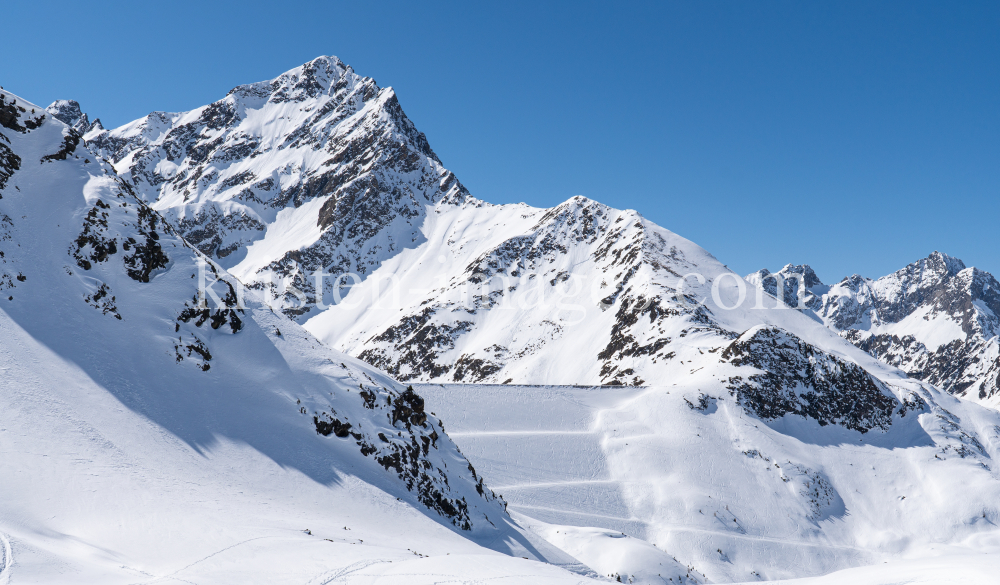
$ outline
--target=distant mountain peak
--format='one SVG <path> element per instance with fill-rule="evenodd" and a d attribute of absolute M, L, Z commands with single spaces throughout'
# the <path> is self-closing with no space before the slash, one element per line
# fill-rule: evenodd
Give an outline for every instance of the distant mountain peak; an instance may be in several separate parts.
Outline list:
<path fill-rule="evenodd" d="M 74 100 L 56 100 L 45 109 L 55 118 L 70 126 L 74 124 L 84 115 L 78 102 Z"/>
<path fill-rule="evenodd" d="M 1000 284 L 991 274 L 965 265 L 963 260 L 935 250 L 926 257 L 913 262 L 892 273 L 877 279 L 866 278 L 855 274 L 830 287 L 809 285 L 813 281 L 807 266 L 788 265 L 781 271 L 785 277 L 784 302 L 792 306 L 797 300 L 797 282 L 788 283 L 787 276 L 792 273 L 804 274 L 809 288 L 805 302 L 812 316 L 874 356 L 919 378 L 957 394 L 983 399 L 1000 395 L 1000 361 L 996 357 L 1000 351 Z M 762 286 L 771 294 L 775 293 L 775 280 L 766 269 L 747 276 L 747 280 Z"/>
<path fill-rule="evenodd" d="M 955 257 L 937 251 L 933 251 L 929 256 L 910 265 L 899 272 L 907 271 L 913 267 L 918 268 L 923 271 L 928 271 L 941 277 L 951 277 L 956 275 L 967 267 L 963 261 Z"/>
<path fill-rule="evenodd" d="M 805 285 L 808 288 L 823 284 L 814 271 L 809 265 L 805 264 L 796 265 L 790 263 L 785 265 L 779 273 L 782 274 L 801 274 L 803 277 Z"/>
<path fill-rule="evenodd" d="M 799 307 L 800 301 L 799 296 L 801 289 L 805 289 L 802 302 L 809 309 L 815 309 L 820 301 L 820 297 L 829 287 L 823 284 L 810 266 L 806 264 L 794 264 L 788 263 L 776 274 L 765 268 L 744 277 L 746 281 L 759 287 L 773 296 L 778 297 L 777 288 L 777 282 L 779 278 L 783 280 L 783 289 L 782 300 L 788 307 Z"/>
<path fill-rule="evenodd" d="M 86 113 L 82 112 L 80 105 L 76 100 L 56 100 L 45 109 L 54 118 L 68 125 L 82 135 L 92 129 L 98 128 L 103 129 L 99 119 L 91 123 Z"/>

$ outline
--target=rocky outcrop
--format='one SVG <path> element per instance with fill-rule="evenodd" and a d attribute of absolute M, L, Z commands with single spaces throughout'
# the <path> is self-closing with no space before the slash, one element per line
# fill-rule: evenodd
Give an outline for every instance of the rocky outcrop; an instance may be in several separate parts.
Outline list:
<path fill-rule="evenodd" d="M 823 426 L 834 424 L 863 433 L 876 429 L 888 431 L 894 410 L 900 409 L 899 415 L 905 415 L 906 410 L 884 385 L 861 367 L 824 352 L 783 330 L 773 327 L 760 326 L 746 332 L 722 351 L 720 358 L 735 366 L 749 366 L 761 371 L 757 374 L 730 377 L 727 387 L 745 408 L 765 420 L 772 420 L 791 414 L 813 419 Z"/>

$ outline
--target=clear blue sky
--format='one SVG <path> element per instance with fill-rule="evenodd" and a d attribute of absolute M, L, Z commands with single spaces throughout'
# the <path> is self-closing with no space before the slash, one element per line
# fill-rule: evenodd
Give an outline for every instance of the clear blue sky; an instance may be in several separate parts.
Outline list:
<path fill-rule="evenodd" d="M 740 273 L 791 262 L 812 264 L 825 282 L 855 273 L 878 277 L 939 249 L 1000 276 L 1000 2 L 705 1 L 649 3 L 585 2 L 562 3 L 286 2 L 30 2 L 5 1 L 0 84 L 36 103 L 73 98 L 110 128 L 155 110 L 181 111 L 220 99 L 232 86 L 273 77 L 321 54 L 336 55 L 382 85 L 395 87 L 405 110 L 445 163 L 476 195 L 487 200 L 550 206 L 579 193 L 617 207 L 637 209 L 650 219 L 702 245 Z"/>

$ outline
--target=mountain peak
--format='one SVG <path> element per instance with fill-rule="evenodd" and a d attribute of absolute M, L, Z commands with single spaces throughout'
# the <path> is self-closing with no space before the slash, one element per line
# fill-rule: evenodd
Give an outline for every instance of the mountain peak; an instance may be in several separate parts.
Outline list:
<path fill-rule="evenodd" d="M 779 273 L 782 274 L 801 274 L 805 282 L 805 286 L 808 288 L 823 284 L 810 266 L 806 264 L 798 265 L 790 264 L 786 264 Z"/>
<path fill-rule="evenodd" d="M 289 102 L 300 102 L 313 98 L 334 93 L 340 88 L 345 87 L 352 82 L 367 81 L 373 89 L 372 96 L 380 90 L 372 79 L 357 77 L 352 68 L 333 56 L 320 56 L 304 64 L 289 70 L 270 80 L 241 85 L 234 88 L 227 94 L 239 97 L 267 97 L 268 101 L 276 103 Z M 365 99 L 371 98 L 366 92 Z"/>
<path fill-rule="evenodd" d="M 943 271 L 949 276 L 953 276 L 967 267 L 962 260 L 934 250 L 926 259 L 921 261 L 937 271 Z"/>
<path fill-rule="evenodd" d="M 74 124 L 84 115 L 78 102 L 74 100 L 56 100 L 45 109 L 55 118 L 71 126 Z"/>
<path fill-rule="evenodd" d="M 824 285 L 810 266 L 806 264 L 796 265 L 789 263 L 776 273 L 772 273 L 769 269 L 763 268 L 754 273 L 745 276 L 748 281 L 759 285 L 766 279 L 776 274 L 787 279 L 788 276 L 794 274 L 801 275 L 806 288 L 810 288 Z M 775 281 L 772 277 L 769 282 L 774 283 Z"/>
<path fill-rule="evenodd" d="M 156 113 L 116 129 L 86 135 L 89 143 L 103 154 L 146 200 L 153 203 L 197 249 L 237 271 L 245 282 L 262 287 L 287 301 L 287 314 L 303 318 L 320 298 L 312 280 L 294 281 L 294 289 L 307 292 L 309 303 L 292 294 L 278 281 L 300 279 L 320 268 L 329 272 L 367 274 L 383 260 L 419 239 L 415 227 L 427 212 L 427 204 L 461 200 L 469 193 L 435 155 L 423 133 L 407 118 L 391 88 L 379 88 L 373 79 L 360 76 L 336 57 L 319 57 L 270 79 L 236 87 L 222 99 L 192 111 L 169 114 Z M 297 225 L 311 226 L 284 240 L 271 230 L 279 212 L 296 216 Z M 266 240 L 267 244 L 250 250 L 252 244 Z"/>
<path fill-rule="evenodd" d="M 94 128 L 104 128 L 97 122 L 91 123 L 86 113 L 82 112 L 80 105 L 76 100 L 56 100 L 46 108 L 46 112 L 56 119 L 66 124 L 76 130 L 82 135 Z"/>

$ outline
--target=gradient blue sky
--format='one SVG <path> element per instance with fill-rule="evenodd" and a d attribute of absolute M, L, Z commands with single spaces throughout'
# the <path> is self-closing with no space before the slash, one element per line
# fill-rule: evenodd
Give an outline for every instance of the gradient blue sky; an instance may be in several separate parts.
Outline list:
<path fill-rule="evenodd" d="M 791 263 L 810 263 L 826 283 L 855 272 L 879 277 L 938 249 L 1000 275 L 1000 2 L 926 2 L 770 1 L 626 3 L 332 2 L 123 2 L 5 1 L 0 84 L 38 104 L 72 98 L 111 128 L 155 110 L 184 111 L 221 98 L 235 85 L 269 78 L 322 54 L 337 55 L 360 72 L 396 89 L 404 109 L 445 163 L 474 194 L 489 201 L 551 206 L 579 193 L 616 207 L 637 209 L 650 219 L 702 245 L 739 273 Z"/>

